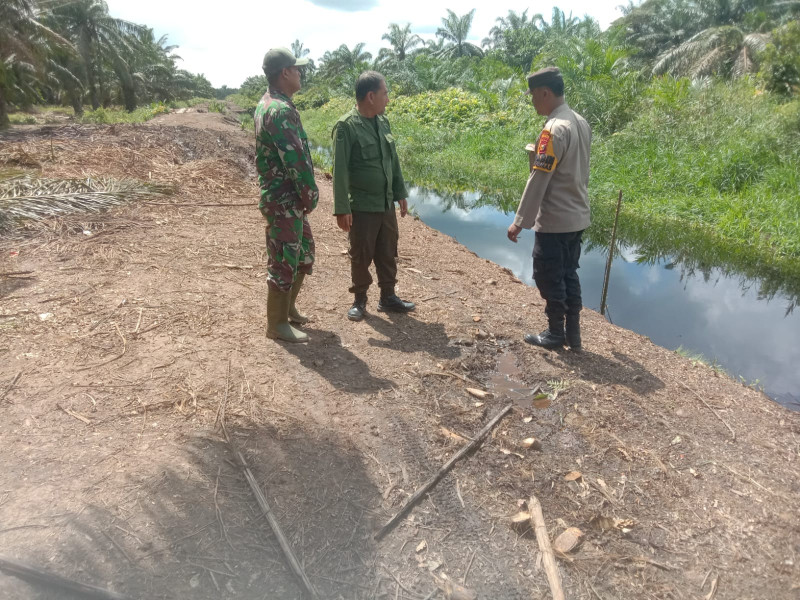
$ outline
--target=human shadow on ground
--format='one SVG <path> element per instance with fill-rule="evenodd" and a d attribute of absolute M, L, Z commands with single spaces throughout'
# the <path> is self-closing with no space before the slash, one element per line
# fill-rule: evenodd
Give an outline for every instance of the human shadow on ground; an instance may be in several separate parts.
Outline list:
<path fill-rule="evenodd" d="M 134 599 L 172 599 L 217 600 L 222 598 L 293 600 L 302 597 L 301 590 L 234 456 L 219 432 L 200 431 L 173 443 L 162 442 L 148 451 L 149 461 L 137 461 L 137 469 L 90 477 L 99 481 L 88 488 L 90 500 L 83 508 L 77 507 L 68 523 L 3 540 L 3 555 L 87 584 L 113 590 Z M 377 568 L 367 560 L 375 551 L 371 535 L 375 527 L 372 508 L 382 497 L 369 476 L 361 454 L 346 439 L 296 421 L 275 426 L 243 422 L 227 424 L 229 435 L 249 466 L 294 553 L 322 598 L 368 599 Z M 84 598 L 44 584 L 30 583 L 0 573 L 0 597 L 9 600 L 68 600 Z"/>
<path fill-rule="evenodd" d="M 584 349 L 580 352 L 562 351 L 546 355 L 545 360 L 560 369 L 574 372 L 582 379 L 602 384 L 614 384 L 626 387 L 638 394 L 643 395 L 649 394 L 666 387 L 664 382 L 647 370 L 642 364 L 619 352 L 612 352 L 613 360 Z"/>
<path fill-rule="evenodd" d="M 285 350 L 298 358 L 302 366 L 317 373 L 338 389 L 357 394 L 368 394 L 392 387 L 392 383 L 385 379 L 373 376 L 368 365 L 355 354 L 343 346 L 340 336 L 333 332 L 307 325 L 302 329 L 310 336 L 310 344 L 284 344 Z"/>
<path fill-rule="evenodd" d="M 437 358 L 448 359 L 455 359 L 461 354 L 459 349 L 448 345 L 449 341 L 443 323 L 430 323 L 417 319 L 413 314 L 385 313 L 380 315 L 372 314 L 364 321 L 379 334 L 389 339 L 384 340 L 369 338 L 368 342 L 371 346 L 403 352 L 411 352 L 424 351 Z"/>

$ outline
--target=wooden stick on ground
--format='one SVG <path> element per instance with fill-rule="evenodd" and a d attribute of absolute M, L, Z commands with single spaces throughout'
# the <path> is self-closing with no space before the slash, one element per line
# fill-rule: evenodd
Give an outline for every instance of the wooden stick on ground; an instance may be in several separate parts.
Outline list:
<path fill-rule="evenodd" d="M 531 521 L 543 559 L 543 564 L 551 591 L 554 600 L 565 600 L 560 576 L 545 524 L 541 505 L 539 501 L 535 496 L 531 496 L 529 503 L 529 509 Z"/>
<path fill-rule="evenodd" d="M 301 586 L 306 596 L 314 600 L 318 600 L 319 596 L 303 569 L 281 529 L 275 516 L 258 483 L 249 468 L 243 456 L 233 444 L 226 429 L 223 415 L 220 422 L 224 436 L 245 476 L 248 483 L 279 544 L 290 567 Z"/>
<path fill-rule="evenodd" d="M 726 426 L 731 433 L 732 437 L 732 441 L 736 442 L 736 433 L 733 429 L 719 414 L 716 410 L 712 407 L 694 390 L 689 387 L 684 383 L 680 382 L 683 387 L 694 394 L 716 417 L 718 419 Z"/>
<path fill-rule="evenodd" d="M 475 437 L 470 443 L 465 446 L 458 452 L 431 478 L 419 489 L 412 495 L 398 513 L 393 517 L 374 535 L 374 539 L 379 540 L 383 538 L 447 473 L 451 470 L 456 463 L 467 455 L 481 444 L 484 439 L 499 422 L 503 417 L 511 411 L 513 404 L 509 404 L 494 417 L 487 424 Z"/>
<path fill-rule="evenodd" d="M 74 581 L 65 577 L 44 571 L 26 564 L 0 557 L 0 570 L 27 581 L 33 581 L 45 584 L 58 589 L 66 590 L 89 597 L 104 600 L 127 600 L 126 596 L 101 588 Z"/>

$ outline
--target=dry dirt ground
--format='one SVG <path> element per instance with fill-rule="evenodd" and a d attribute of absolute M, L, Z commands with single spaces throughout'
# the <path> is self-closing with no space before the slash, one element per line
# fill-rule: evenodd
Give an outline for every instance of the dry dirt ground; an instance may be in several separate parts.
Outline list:
<path fill-rule="evenodd" d="M 757 392 L 585 311 L 584 352 L 538 350 L 521 342 L 523 332 L 543 328 L 542 302 L 536 290 L 411 217 L 401 221 L 399 293 L 419 304 L 416 313 L 398 316 L 377 313 L 375 292 L 365 322 L 349 323 L 347 237 L 334 226 L 331 182 L 320 173 L 321 202 L 310 218 L 317 242 L 317 263 L 298 304 L 312 316 L 309 345 L 285 345 L 265 338 L 264 224 L 257 210 L 252 138 L 215 114 L 192 112 L 165 116 L 145 126 L 20 127 L 0 136 L 0 165 L 52 177 L 106 176 L 172 183 L 177 193 L 94 215 L 77 215 L 21 226 L 0 240 L 0 555 L 140 599 L 300 599 L 301 593 L 218 424 L 223 420 L 234 445 L 241 450 L 320 598 L 352 600 L 445 598 L 446 581 L 460 583 L 483 599 L 551 598 L 536 538 L 510 530 L 509 519 L 533 493 L 540 499 L 551 539 L 573 526 L 582 530 L 581 544 L 557 560 L 568 599 L 787 599 L 800 597 L 800 418 Z M 514 407 L 479 451 L 463 461 L 380 543 L 372 536 L 427 479 L 509 402 Z M 0 574 L 0 598 L 72 598 L 67 592 Z M 469 395 L 468 386 L 493 394 L 482 400 Z M 538 450 L 522 444 L 530 436 L 541 442 Z"/>

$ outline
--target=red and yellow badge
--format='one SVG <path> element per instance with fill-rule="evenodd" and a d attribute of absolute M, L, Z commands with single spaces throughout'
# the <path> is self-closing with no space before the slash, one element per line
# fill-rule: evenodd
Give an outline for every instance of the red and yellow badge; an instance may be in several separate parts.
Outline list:
<path fill-rule="evenodd" d="M 553 149 L 552 136 L 551 132 L 547 130 L 543 130 L 540 135 L 537 146 L 536 156 L 534 160 L 533 169 L 549 173 L 554 170 L 558 162 Z"/>

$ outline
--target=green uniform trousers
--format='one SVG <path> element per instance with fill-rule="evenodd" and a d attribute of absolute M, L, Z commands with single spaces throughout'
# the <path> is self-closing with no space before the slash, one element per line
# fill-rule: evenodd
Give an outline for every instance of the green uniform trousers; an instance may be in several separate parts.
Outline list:
<path fill-rule="evenodd" d="M 349 291 L 354 294 L 366 293 L 373 280 L 369 271 L 370 264 L 374 262 L 381 294 L 386 295 L 393 293 L 397 280 L 397 254 L 399 231 L 394 205 L 390 209 L 382 213 L 366 212 L 352 212 L 353 222 L 349 233 L 352 286 Z"/>

